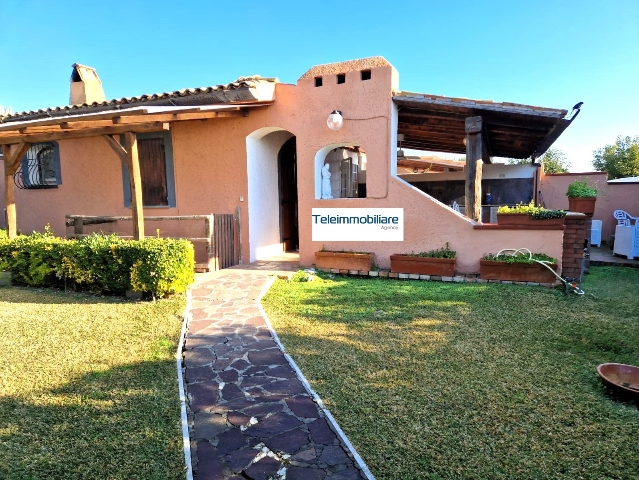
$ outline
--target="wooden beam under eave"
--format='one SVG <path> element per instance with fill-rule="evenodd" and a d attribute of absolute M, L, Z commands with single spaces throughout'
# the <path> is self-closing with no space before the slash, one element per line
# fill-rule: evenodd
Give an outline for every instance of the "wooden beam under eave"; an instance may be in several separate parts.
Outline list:
<path fill-rule="evenodd" d="M 110 121 L 115 115 L 122 115 L 119 111 L 114 110 L 97 113 L 81 113 L 83 109 L 76 109 L 79 113 L 55 117 L 50 117 L 42 119 L 22 121 L 18 122 L 6 122 L 0 123 L 0 131 L 12 131 L 25 126 L 35 126 L 58 125 L 62 121 L 73 121 L 104 120 L 106 119 Z M 146 113 L 148 108 L 140 107 L 133 108 L 127 109 L 127 114 L 131 115 L 133 114 Z M 15 124 L 19 123 L 22 125 L 16 126 Z"/>
<path fill-rule="evenodd" d="M 17 235 L 17 221 L 15 201 L 14 179 L 13 178 L 22 158 L 26 153 L 30 146 L 28 143 L 20 143 L 13 149 L 8 145 L 2 145 L 3 154 L 4 174 L 5 179 L 4 184 L 4 197 L 7 219 L 7 232 L 9 239 L 14 239 Z"/>
<path fill-rule="evenodd" d="M 144 216 L 143 209 L 142 186 L 136 134 L 131 132 L 124 133 L 127 162 L 126 165 L 129 173 L 131 193 L 132 221 L 133 221 L 133 238 L 136 240 L 144 239 L 145 234 L 144 229 Z"/>
<path fill-rule="evenodd" d="M 483 143 L 483 125 L 482 116 L 468 117 L 465 122 L 466 137 L 465 198 L 465 215 L 475 221 L 481 221 L 481 190 L 482 168 L 482 160 L 484 152 Z"/>
<path fill-rule="evenodd" d="M 0 145 L 25 142 L 28 143 L 38 143 L 50 141 L 92 137 L 98 137 L 104 135 L 117 135 L 129 132 L 137 133 L 154 132 L 171 129 L 169 123 L 161 122 L 150 122 L 134 125 L 117 125 L 106 127 L 81 129 L 79 130 L 63 130 L 47 133 L 23 134 L 17 134 L 14 132 L 0 132 Z"/>
<path fill-rule="evenodd" d="M 89 129 L 108 128 L 106 127 L 114 128 L 123 125 L 135 126 L 137 133 L 143 133 L 136 128 L 152 123 L 162 123 L 182 121 L 203 120 L 222 118 L 233 118 L 244 117 L 248 115 L 248 110 L 237 111 L 211 112 L 210 111 L 190 113 L 146 115 L 142 114 L 136 115 L 115 117 L 110 120 L 80 121 L 74 122 L 64 122 L 54 125 L 21 127 L 11 131 L 7 130 L 0 132 L 0 138 L 30 135 L 59 134 L 63 135 L 67 138 L 79 138 L 83 135 L 76 135 L 72 132 L 83 132 Z"/>
<path fill-rule="evenodd" d="M 466 150 L 463 144 L 459 147 L 455 146 L 455 147 L 439 144 L 427 142 L 413 142 L 403 141 L 402 144 L 403 147 L 409 148 L 417 150 L 451 153 L 456 154 L 465 154 Z"/>
<path fill-rule="evenodd" d="M 192 120 L 202 120 L 220 118 L 235 118 L 248 116 L 248 110 L 239 110 L 239 108 L 234 111 L 225 111 L 221 112 L 211 111 L 204 111 L 196 113 L 177 113 L 169 114 L 165 113 L 157 114 L 150 114 L 139 116 L 126 116 L 116 117 L 113 119 L 113 123 L 118 125 L 133 124 L 140 122 L 142 118 L 144 121 L 161 122 L 187 121 Z"/>
<path fill-rule="evenodd" d="M 48 133 L 52 133 L 71 130 L 78 131 L 92 128 L 113 127 L 114 125 L 112 120 L 96 120 L 94 121 L 64 122 L 55 125 L 37 126 L 30 126 L 22 127 L 12 131 L 7 130 L 0 132 L 0 136 L 16 135 L 18 134 L 26 135 Z M 145 123 L 142 119 L 140 123 Z M 145 117 L 139 117 L 143 119 Z"/>

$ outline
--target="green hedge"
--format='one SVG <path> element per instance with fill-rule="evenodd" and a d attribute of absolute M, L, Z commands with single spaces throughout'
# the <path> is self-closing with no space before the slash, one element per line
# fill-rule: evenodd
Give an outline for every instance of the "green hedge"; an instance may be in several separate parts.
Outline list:
<path fill-rule="evenodd" d="M 108 236 L 97 234 L 78 240 L 69 240 L 56 237 L 48 232 L 19 236 L 11 241 L 0 233 L 0 270 L 11 270 L 13 282 L 33 286 L 50 286 L 59 287 L 70 281 L 88 289 L 116 293 L 122 293 L 129 289 L 145 292 L 161 297 L 185 291 L 194 278 L 194 250 L 190 241 L 158 238 L 150 238 L 139 241 L 123 240 L 114 235 Z"/>

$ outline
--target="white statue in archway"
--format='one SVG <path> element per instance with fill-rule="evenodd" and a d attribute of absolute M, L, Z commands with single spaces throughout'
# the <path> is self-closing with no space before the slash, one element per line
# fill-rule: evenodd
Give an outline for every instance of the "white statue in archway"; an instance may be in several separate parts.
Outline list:
<path fill-rule="evenodd" d="M 321 199 L 331 199 L 333 198 L 332 194 L 331 183 L 330 179 L 332 174 L 329 171 L 329 164 L 325 163 L 323 167 L 321 172 L 322 178 Z"/>

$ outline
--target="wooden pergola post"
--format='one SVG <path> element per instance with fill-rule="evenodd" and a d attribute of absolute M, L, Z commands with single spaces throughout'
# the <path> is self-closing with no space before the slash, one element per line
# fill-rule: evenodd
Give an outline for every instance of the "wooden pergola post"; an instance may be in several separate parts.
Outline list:
<path fill-rule="evenodd" d="M 129 172 L 131 191 L 131 200 L 133 223 L 133 236 L 135 240 L 144 239 L 145 235 L 144 228 L 144 219 L 141 177 L 136 133 L 128 132 L 124 134 L 125 140 L 125 148 L 127 152 L 127 167 Z"/>
<path fill-rule="evenodd" d="M 465 187 L 465 215 L 470 218 L 476 221 L 481 221 L 481 190 L 482 166 L 485 149 L 483 145 L 482 132 L 482 116 L 470 117 L 465 119 L 466 144 L 466 165 L 465 170 L 466 174 Z"/>
<path fill-rule="evenodd" d="M 14 175 L 20 165 L 20 161 L 30 147 L 29 143 L 20 143 L 12 150 L 9 145 L 2 145 L 4 164 L 5 188 L 4 196 L 7 219 L 7 231 L 9 239 L 14 239 L 17 235 L 17 221 L 15 201 L 14 182 Z"/>
<path fill-rule="evenodd" d="M 131 198 L 133 229 L 133 238 L 136 240 L 144 239 L 145 234 L 144 229 L 144 220 L 141 177 L 136 134 L 131 132 L 124 133 L 125 145 L 123 148 L 111 135 L 104 135 L 103 137 L 118 156 L 127 169 L 130 178 Z"/>

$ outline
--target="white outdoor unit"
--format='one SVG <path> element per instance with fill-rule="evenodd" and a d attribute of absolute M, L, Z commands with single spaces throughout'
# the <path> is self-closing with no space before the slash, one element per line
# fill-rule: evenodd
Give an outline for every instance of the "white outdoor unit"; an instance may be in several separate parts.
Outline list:
<path fill-rule="evenodd" d="M 595 245 L 599 247 L 601 246 L 602 220 L 592 220 L 591 237 L 590 244 L 594 246 Z"/>

